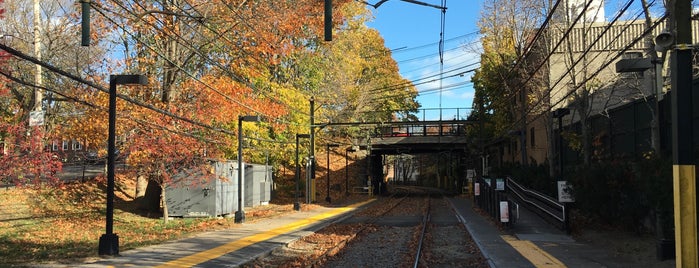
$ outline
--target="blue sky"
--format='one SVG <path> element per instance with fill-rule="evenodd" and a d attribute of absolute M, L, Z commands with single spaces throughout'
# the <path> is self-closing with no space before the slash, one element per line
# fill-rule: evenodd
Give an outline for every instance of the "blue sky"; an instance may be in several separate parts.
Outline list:
<path fill-rule="evenodd" d="M 472 104 L 473 90 L 470 80 L 472 72 L 461 74 L 465 71 L 478 67 L 479 54 L 477 21 L 480 15 L 481 0 L 447 0 L 444 29 L 443 78 L 441 88 L 439 83 L 440 73 L 439 45 L 441 26 L 441 10 L 431 7 L 395 0 L 389 0 L 376 9 L 370 7 L 376 19 L 367 26 L 378 30 L 385 40 L 386 47 L 393 50 L 393 58 L 398 62 L 402 76 L 414 82 L 421 93 L 417 99 L 424 108 L 470 108 Z M 454 119 L 457 109 L 445 110 L 442 115 L 442 119 Z M 426 113 L 426 119 L 439 119 L 439 112 Z M 420 0 L 423 2 L 437 6 L 441 6 L 441 0 Z M 459 118 L 465 118 L 471 110 L 459 109 Z M 379 0 L 367 0 L 368 3 L 375 4 Z"/>
<path fill-rule="evenodd" d="M 446 0 L 444 57 L 442 86 L 439 82 L 440 67 L 438 43 L 440 39 L 441 21 L 441 10 L 398 0 L 390 0 L 381 4 L 377 10 L 370 6 L 375 19 L 367 25 L 378 30 L 384 38 L 386 47 L 393 50 L 393 58 L 399 63 L 401 76 L 414 82 L 421 93 L 417 99 L 423 108 L 471 108 L 473 100 L 473 88 L 470 82 L 472 72 L 460 76 L 458 73 L 478 67 L 480 49 L 477 22 L 480 16 L 482 0 Z M 605 16 L 609 22 L 627 1 L 623 0 L 606 0 L 605 5 Z M 622 19 L 629 19 L 641 14 L 640 1 L 635 1 Z M 664 8 L 659 0 L 650 1 L 656 5 L 652 9 L 656 15 L 662 14 Z M 445 110 L 441 113 L 444 120 L 456 117 L 456 110 Z M 426 119 L 439 119 L 439 112 L 426 113 Z M 441 0 L 418 0 L 436 6 L 441 6 Z M 471 111 L 460 109 L 458 117 L 463 119 Z M 380 0 L 364 0 L 372 5 Z"/>

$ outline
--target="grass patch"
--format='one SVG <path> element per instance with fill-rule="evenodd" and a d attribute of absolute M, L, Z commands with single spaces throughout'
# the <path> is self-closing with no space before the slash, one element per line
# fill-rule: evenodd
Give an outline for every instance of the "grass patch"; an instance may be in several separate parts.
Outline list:
<path fill-rule="evenodd" d="M 105 206 L 104 181 L 92 180 L 93 181 L 71 183 L 55 188 L 34 189 L 26 188 L 9 188 L 0 190 L 0 257 L 0 263 L 10 265 L 44 262 L 72 263 L 97 256 L 99 237 L 105 233 Z M 161 243 L 166 241 L 190 236 L 195 233 L 237 227 L 232 218 L 189 218 L 169 220 L 167 224 L 157 215 L 140 215 L 135 202 L 123 192 L 132 192 L 132 187 L 122 180 L 120 185 L 124 191 L 116 191 L 114 222 L 114 231 L 120 238 L 120 251 Z M 247 220 L 252 221 L 291 212 L 293 207 L 289 204 L 272 205 L 246 209 Z"/>

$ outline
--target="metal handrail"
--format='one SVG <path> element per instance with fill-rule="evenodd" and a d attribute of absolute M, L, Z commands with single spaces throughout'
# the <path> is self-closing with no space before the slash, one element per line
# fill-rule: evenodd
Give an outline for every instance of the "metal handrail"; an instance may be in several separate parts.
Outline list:
<path fill-rule="evenodd" d="M 512 187 L 508 187 L 511 191 L 513 193 L 519 197 L 523 201 L 533 206 L 546 213 L 552 217 L 564 223 L 565 223 L 566 219 L 565 206 L 553 199 L 547 196 L 532 190 L 527 189 L 523 187 L 517 183 L 512 179 L 508 177 L 507 180 L 507 184 L 516 186 L 514 188 L 518 188 L 518 190 L 513 189 Z M 555 214 L 545 208 L 523 196 L 519 191 L 522 191 L 530 196 L 534 196 L 538 200 L 548 204 L 552 207 L 556 207 L 560 208 L 561 214 L 562 216 L 555 215 Z"/>

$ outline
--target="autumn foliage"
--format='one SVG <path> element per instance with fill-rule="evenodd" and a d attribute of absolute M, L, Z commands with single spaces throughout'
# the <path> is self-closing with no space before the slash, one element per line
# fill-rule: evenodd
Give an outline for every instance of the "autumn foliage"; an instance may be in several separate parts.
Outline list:
<path fill-rule="evenodd" d="M 3 141 L 48 146 L 53 140 L 79 140 L 88 152 L 96 152 L 100 160 L 106 157 L 108 95 L 105 90 L 110 74 L 143 74 L 149 78 L 147 86 L 117 86 L 117 151 L 128 167 L 120 172 L 129 174 L 128 178 L 144 177 L 163 186 L 175 175 L 193 169 L 202 169 L 209 161 L 238 158 L 238 116 L 259 115 L 264 122 L 243 124 L 243 158 L 248 162 L 268 162 L 273 165 L 293 166 L 294 138 L 297 133 L 308 133 L 310 125 L 309 98 L 316 99 L 316 122 L 359 121 L 383 121 L 393 119 L 395 110 L 411 110 L 417 108 L 415 87 L 398 75 L 397 67 L 379 34 L 365 25 L 371 15 L 363 4 L 348 0 L 333 1 L 333 42 L 323 42 L 324 20 L 323 3 L 315 0 L 287 1 L 125 1 L 101 0 L 91 2 L 91 47 L 78 50 L 77 40 L 62 44 L 46 43 L 44 50 L 44 60 L 102 87 L 97 87 L 44 70 L 46 94 L 42 103 L 47 110 L 45 133 L 34 143 L 7 130 L 3 131 Z M 3 120 L 15 127 L 26 120 L 27 101 L 31 96 L 31 79 L 16 77 L 20 81 L 12 84 L 22 95 L 7 96 L 7 107 L 16 107 L 20 115 L 3 114 Z M 317 135 L 341 135 L 349 141 L 355 136 L 365 137 L 371 130 L 330 129 Z M 64 27 L 77 31 L 80 5 L 73 2 Z M 33 64 L 17 61 L 12 64 L 13 73 L 31 73 Z M 21 163 L 27 152 L 16 156 L 5 170 L 30 169 Z M 27 21 L 20 12 L 10 12 L 14 21 Z M 55 14 L 61 13 L 60 4 L 52 3 L 45 8 L 56 6 Z M 13 9 L 27 8 L 20 3 L 13 1 Z M 43 162 L 51 156 L 36 157 L 36 162 Z M 25 27 L 26 35 L 32 35 L 31 27 Z M 45 35 L 60 36 L 64 31 Z M 73 40 L 67 36 L 56 40 Z"/>

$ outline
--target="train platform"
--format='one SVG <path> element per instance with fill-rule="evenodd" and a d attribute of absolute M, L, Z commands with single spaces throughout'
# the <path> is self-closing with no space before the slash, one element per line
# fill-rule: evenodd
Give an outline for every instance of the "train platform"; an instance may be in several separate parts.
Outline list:
<path fill-rule="evenodd" d="M 237 267 L 266 254 L 295 240 L 312 233 L 336 221 L 342 220 L 361 207 L 376 200 L 371 200 L 340 207 L 318 207 L 308 211 L 301 211 L 261 220 L 243 223 L 238 227 L 226 230 L 204 233 L 193 237 L 142 248 L 124 251 L 117 257 L 103 258 L 79 265 L 81 267 Z M 449 199 L 460 220 L 471 235 L 491 267 L 657 267 L 656 263 L 640 264 L 636 261 L 624 259 L 602 248 L 598 248 L 576 240 L 525 210 L 521 210 L 517 225 L 509 229 L 502 229 L 475 209 L 472 200 L 464 197 L 454 197 Z M 674 263 L 665 261 L 663 266 L 674 267 Z"/>
<path fill-rule="evenodd" d="M 238 267 L 258 257 L 269 253 L 276 248 L 308 235 L 324 227 L 351 215 L 353 211 L 376 200 L 373 199 L 341 207 L 318 207 L 311 210 L 295 212 L 281 216 L 242 223 L 239 227 L 218 231 L 204 233 L 188 238 L 121 252 L 118 257 L 106 257 L 92 262 L 79 265 L 79 267 Z"/>
<path fill-rule="evenodd" d="M 629 258 L 607 247 L 601 247 L 583 239 L 576 239 L 545 221 L 535 214 L 525 208 L 520 207 L 518 220 L 513 226 L 507 229 L 498 228 L 496 224 L 478 213 L 471 199 L 465 198 L 454 198 L 449 199 L 462 221 L 491 267 L 634 267 L 676 267 L 673 260 L 660 261 L 655 258 L 655 252 L 649 253 L 653 256 L 640 256 L 636 258 Z M 607 243 L 618 242 L 609 237 Z M 638 245 L 628 244 L 628 250 Z M 649 254 L 646 252 L 638 252 L 638 254 Z"/>

